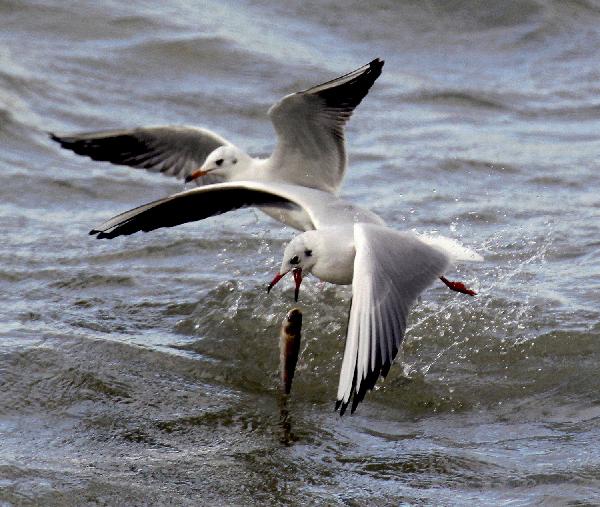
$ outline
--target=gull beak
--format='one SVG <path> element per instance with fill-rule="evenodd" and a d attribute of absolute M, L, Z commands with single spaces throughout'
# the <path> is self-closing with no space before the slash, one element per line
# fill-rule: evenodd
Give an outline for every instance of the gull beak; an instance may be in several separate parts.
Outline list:
<path fill-rule="evenodd" d="M 296 302 L 298 301 L 299 291 L 302 280 L 302 268 L 296 268 L 294 269 L 293 270 L 293 275 L 295 283 L 295 289 L 294 298 Z"/>
<path fill-rule="evenodd" d="M 197 170 L 188 175 L 185 179 L 185 183 L 188 183 L 196 179 L 209 173 L 211 171 L 209 170 L 204 169 L 204 165 Z"/>
<path fill-rule="evenodd" d="M 302 280 L 302 268 L 296 268 L 292 270 L 295 284 L 295 290 L 294 297 L 296 302 L 298 301 L 299 291 Z M 277 273 L 267 288 L 268 294 L 272 288 L 290 271 L 287 271 L 283 273 Z"/>
<path fill-rule="evenodd" d="M 272 288 L 290 271 L 287 271 L 282 274 L 278 273 L 277 273 L 267 288 L 267 293 L 269 293 Z"/>

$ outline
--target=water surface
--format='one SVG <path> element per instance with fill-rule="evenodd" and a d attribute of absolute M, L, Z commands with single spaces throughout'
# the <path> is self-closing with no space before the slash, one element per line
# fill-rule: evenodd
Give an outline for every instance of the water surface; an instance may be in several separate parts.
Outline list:
<path fill-rule="evenodd" d="M 0 0 L 0 503 L 10 505 L 199 504 L 466 505 L 593 504 L 600 493 L 600 382 L 597 369 L 600 353 L 599 159 L 600 147 L 600 4 L 595 1 L 534 0 L 487 3 L 470 1 L 278 2 L 95 2 Z M 439 285 L 427 291 L 412 313 L 402 357 L 353 417 L 338 418 L 333 409 L 351 291 L 309 279 L 303 284 L 304 342 L 289 409 L 292 441 L 282 445 L 277 376 L 279 323 L 293 302 L 290 283 L 267 297 L 264 287 L 278 267 L 283 245 L 295 234 L 250 209 L 168 230 L 105 241 L 90 239 L 88 230 L 115 213 L 181 189 L 181 183 L 144 172 L 90 161 L 61 150 L 46 137 L 46 130 L 65 132 L 153 124 L 194 124 L 211 128 L 254 154 L 269 154 L 274 139 L 266 111 L 276 99 L 353 69 L 377 56 L 386 59 L 384 72 L 347 127 L 350 167 L 341 195 L 380 214 L 395 228 L 437 232 L 457 238 L 486 256 L 485 263 L 461 267 L 451 275 L 480 289 L 478 298 L 463 298 Z"/>

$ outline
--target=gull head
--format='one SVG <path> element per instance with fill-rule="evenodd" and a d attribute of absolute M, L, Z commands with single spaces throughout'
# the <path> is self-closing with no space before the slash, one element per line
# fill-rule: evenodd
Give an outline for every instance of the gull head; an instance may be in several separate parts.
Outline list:
<path fill-rule="evenodd" d="M 304 274 L 310 273 L 316 262 L 317 258 L 315 237 L 316 231 L 308 231 L 294 238 L 287 246 L 284 252 L 281 268 L 267 288 L 267 292 L 282 278 L 291 271 L 293 275 L 295 283 L 295 301 L 298 300 L 299 291 L 302 280 Z"/>
<path fill-rule="evenodd" d="M 248 157 L 246 154 L 234 146 L 228 145 L 219 147 L 210 153 L 201 167 L 187 176 L 185 182 L 187 183 L 207 174 L 216 175 L 224 178 L 228 180 L 238 167 L 238 164 L 245 162 Z"/>

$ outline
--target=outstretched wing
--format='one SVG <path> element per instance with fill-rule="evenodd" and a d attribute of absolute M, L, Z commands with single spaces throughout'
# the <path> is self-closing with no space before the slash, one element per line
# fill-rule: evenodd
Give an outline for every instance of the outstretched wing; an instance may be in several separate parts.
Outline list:
<path fill-rule="evenodd" d="M 344 356 L 340 375 L 336 406 L 342 415 L 352 400 L 352 413 L 368 391 L 372 389 L 380 376 L 385 377 L 398 351 L 404 335 L 409 310 L 419 294 L 447 269 L 450 260 L 443 252 L 421 241 L 415 234 L 408 232 L 398 232 L 381 226 L 368 224 L 354 224 L 354 237 L 356 251 L 352 289 L 353 293 Z"/>
<path fill-rule="evenodd" d="M 146 169 L 153 172 L 157 172 L 183 179 L 203 164 L 208 154 L 220 146 L 230 144 L 227 140 L 208 130 L 199 128 L 179 126 L 160 126 L 158 127 L 144 127 L 135 129 L 92 132 L 64 135 L 50 134 L 51 138 L 63 147 L 81 155 L 87 156 L 94 160 L 111 162 L 111 163 Z M 205 178 L 204 183 L 208 183 Z"/>
<path fill-rule="evenodd" d="M 89 232 L 99 239 L 107 238 L 111 239 L 119 236 L 132 234 L 141 231 L 146 232 L 165 227 L 171 227 L 225 213 L 229 211 L 251 206 L 268 207 L 271 211 L 280 210 L 287 212 L 295 212 L 299 217 L 299 228 L 306 230 L 316 228 L 313 220 L 302 199 L 296 199 L 294 192 L 287 192 L 286 189 L 296 187 L 288 185 L 272 185 L 253 182 L 237 182 L 208 185 L 181 192 L 143 205 L 115 216 Z M 312 201 L 323 200 L 323 196 L 319 195 L 312 198 Z M 323 193 L 315 190 L 318 194 Z"/>
<path fill-rule="evenodd" d="M 378 58 L 368 64 L 350 73 L 303 91 L 289 95 L 271 107 L 269 113 L 278 137 L 277 145 L 271 157 L 270 165 L 279 178 L 288 182 L 332 192 L 336 191 L 342 182 L 346 165 L 346 157 L 343 127 L 381 73 L 384 62 Z"/>
<path fill-rule="evenodd" d="M 98 238 L 112 238 L 141 231 L 146 232 L 164 227 L 171 227 L 221 214 L 244 207 L 258 207 L 272 217 L 290 226 L 303 231 L 355 222 L 379 224 L 384 224 L 382 219 L 370 211 L 346 202 L 320 190 L 282 183 L 268 183 L 252 181 L 239 181 L 207 185 L 178 193 L 173 195 L 138 207 L 115 216 L 90 232 Z"/>

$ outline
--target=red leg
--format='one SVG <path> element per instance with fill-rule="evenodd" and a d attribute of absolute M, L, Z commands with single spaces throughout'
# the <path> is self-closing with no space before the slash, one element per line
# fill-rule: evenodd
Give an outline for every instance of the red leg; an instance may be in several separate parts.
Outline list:
<path fill-rule="evenodd" d="M 454 291 L 466 294 L 472 296 L 477 294 L 474 290 L 469 289 L 461 282 L 455 282 L 447 280 L 444 276 L 440 276 L 441 281 L 449 288 Z"/>

